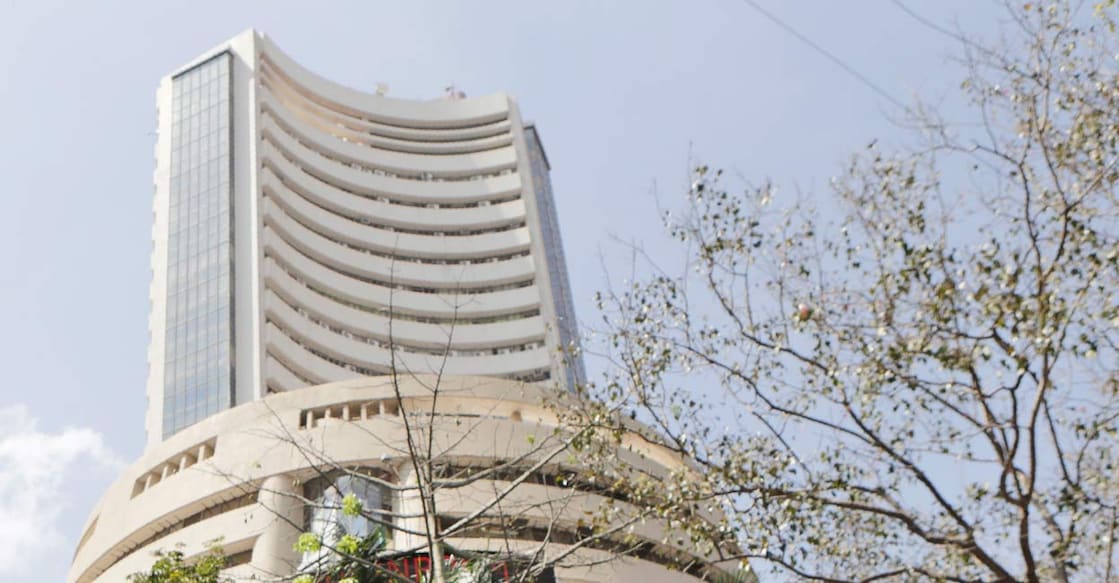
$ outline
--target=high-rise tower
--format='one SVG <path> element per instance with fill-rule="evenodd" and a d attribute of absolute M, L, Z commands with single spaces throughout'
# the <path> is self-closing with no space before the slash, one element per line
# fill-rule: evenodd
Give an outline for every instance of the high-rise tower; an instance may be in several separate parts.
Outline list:
<path fill-rule="evenodd" d="M 151 445 L 214 413 L 276 393 L 338 380 L 396 372 L 482 375 L 569 386 L 581 373 L 581 365 L 564 366 L 563 348 L 575 342 L 575 325 L 545 155 L 535 128 L 523 122 L 514 100 L 502 93 L 470 99 L 451 89 L 442 100 L 410 101 L 354 91 L 315 75 L 283 54 L 266 36 L 251 30 L 206 53 L 161 81 L 159 88 L 153 238 L 147 429 Z"/>
<path fill-rule="evenodd" d="M 95 505 L 79 539 L 67 581 L 74 583 L 117 583 L 151 566 L 154 551 L 178 549 L 191 561 L 217 538 L 228 560 L 223 574 L 234 581 L 291 581 L 337 556 L 293 546 L 303 532 L 330 544 L 341 532 L 385 541 L 375 564 L 418 582 L 443 545 L 510 564 L 526 558 L 540 561 L 541 580 L 606 583 L 610 581 L 685 582 L 724 576 L 728 568 L 638 514 L 591 537 L 586 515 L 634 504 L 582 472 L 554 388 L 569 389 L 584 373 L 569 351 L 576 333 L 545 155 L 535 128 L 522 122 L 514 100 L 501 94 L 469 99 L 455 92 L 434 101 L 409 101 L 356 92 L 320 78 L 292 61 L 261 34 L 249 31 L 206 53 L 159 83 L 147 448 Z M 651 445 L 635 433 L 609 454 L 653 476 L 689 469 L 680 456 Z M 342 495 L 360 499 L 360 517 L 338 519 Z"/>

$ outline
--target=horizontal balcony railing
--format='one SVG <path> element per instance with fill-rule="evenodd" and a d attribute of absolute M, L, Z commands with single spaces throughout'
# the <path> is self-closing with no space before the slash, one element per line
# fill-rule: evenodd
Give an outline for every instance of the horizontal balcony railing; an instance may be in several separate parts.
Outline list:
<path fill-rule="evenodd" d="M 323 236 L 351 247 L 393 257 L 403 261 L 420 261 L 435 259 L 445 262 L 459 262 L 466 263 L 483 262 L 495 257 L 507 257 L 528 251 L 530 242 L 527 228 L 462 236 L 404 233 L 371 226 L 340 215 L 312 203 L 293 192 L 268 173 L 262 173 L 259 180 L 267 212 L 279 210 Z"/>
<path fill-rule="evenodd" d="M 344 273 L 389 285 L 406 285 L 418 290 L 429 290 L 447 292 L 468 290 L 477 291 L 495 291 L 502 288 L 526 285 L 535 278 L 535 266 L 531 256 L 525 255 L 487 263 L 455 264 L 415 263 L 402 261 L 352 248 L 319 235 L 282 213 L 272 212 L 262 216 L 265 227 L 264 237 L 277 236 L 307 256 Z"/>
<path fill-rule="evenodd" d="M 469 206 L 456 206 L 441 208 L 415 204 L 401 204 L 385 196 L 376 196 L 344 189 L 315 177 L 282 154 L 269 141 L 261 144 L 262 174 L 271 174 L 293 191 L 318 205 L 356 220 L 388 227 L 417 232 L 445 232 L 451 234 L 465 231 L 504 230 L 525 224 L 525 208 L 523 200 L 518 197 L 502 202 L 478 201 Z"/>

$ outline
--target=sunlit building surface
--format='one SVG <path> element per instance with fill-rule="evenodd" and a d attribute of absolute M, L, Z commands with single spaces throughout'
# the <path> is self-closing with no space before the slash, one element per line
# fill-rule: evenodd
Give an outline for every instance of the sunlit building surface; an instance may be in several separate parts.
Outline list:
<path fill-rule="evenodd" d="M 575 341 L 574 321 L 545 154 L 533 126 L 523 123 L 515 101 L 502 93 L 469 99 L 457 91 L 431 101 L 404 100 L 357 92 L 322 79 L 283 55 L 265 35 L 248 31 L 162 80 L 157 95 L 159 128 L 156 155 L 148 432 L 151 445 L 219 411 L 275 393 L 323 383 L 396 371 L 481 375 L 566 386 L 580 374 L 578 366 L 564 367 L 561 348 Z"/>
<path fill-rule="evenodd" d="M 552 435 L 558 421 L 540 404 L 549 392 L 569 390 L 583 375 L 581 360 L 570 356 L 577 337 L 547 160 L 536 129 L 522 120 L 516 102 L 504 93 L 470 98 L 452 89 L 438 100 L 414 101 L 355 91 L 319 77 L 286 56 L 264 34 L 250 30 L 199 56 L 159 84 L 154 209 L 146 452 L 108 491 L 88 519 L 68 576 L 71 583 L 118 582 L 151 564 L 153 551 L 181 546 L 190 557 L 219 535 L 237 580 L 285 580 L 308 561 L 291 548 L 296 536 L 322 520 L 300 501 L 322 499 L 342 477 L 322 470 L 325 464 L 357 469 L 391 483 L 413 482 L 402 419 L 412 407 L 427 407 L 438 438 L 454 444 L 443 461 L 466 468 L 519 456 L 540 436 Z M 454 544 L 481 551 L 532 549 L 549 532 L 561 547 L 576 540 L 579 514 L 603 502 L 594 494 L 555 482 L 559 467 L 546 466 L 502 506 L 519 517 L 516 528 L 471 527 L 460 532 Z M 590 566 L 556 571 L 559 581 L 688 581 L 714 574 L 700 559 L 684 574 L 663 567 L 689 550 L 661 544 L 659 530 L 651 522 L 636 533 L 651 541 L 639 556 L 609 563 L 609 546 L 582 549 Z M 392 548 L 414 548 L 418 502 L 393 490 L 363 489 L 365 506 L 402 519 L 389 533 Z M 509 476 L 495 475 L 461 490 L 440 492 L 441 522 L 467 515 Z M 661 472 L 680 463 L 651 450 L 625 453 Z M 538 515 L 551 500 L 567 502 L 559 514 Z M 313 457 L 295 443 L 317 443 Z"/>

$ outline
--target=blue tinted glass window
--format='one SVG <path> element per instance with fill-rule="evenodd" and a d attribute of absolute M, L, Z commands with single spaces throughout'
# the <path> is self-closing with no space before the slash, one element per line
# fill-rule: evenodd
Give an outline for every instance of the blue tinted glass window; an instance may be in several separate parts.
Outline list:
<path fill-rule="evenodd" d="M 164 394 L 164 437 L 234 404 L 232 378 L 232 266 L 230 146 L 231 134 L 230 53 L 222 53 L 175 77 L 172 91 L 171 158 Z"/>
<path fill-rule="evenodd" d="M 552 295 L 557 315 L 557 326 L 560 343 L 566 348 L 577 348 L 579 344 L 577 325 L 567 271 L 550 177 L 550 169 L 537 133 L 533 127 L 528 127 L 525 132 L 537 206 L 540 217 L 541 234 L 547 255 L 546 260 Z M 569 391 L 574 389 L 573 383 L 585 381 L 585 372 L 581 356 L 577 355 L 569 361 L 569 372 L 566 376 Z"/>

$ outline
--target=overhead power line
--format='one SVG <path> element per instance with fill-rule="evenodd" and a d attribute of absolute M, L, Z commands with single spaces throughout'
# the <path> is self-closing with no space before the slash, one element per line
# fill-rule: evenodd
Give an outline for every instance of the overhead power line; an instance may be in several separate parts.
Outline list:
<path fill-rule="evenodd" d="M 791 26 L 764 8 L 754 0 L 741 0 L 746 4 L 764 17 L 790 34 L 842 69 L 851 76 L 886 100 L 904 110 L 909 110 L 910 108 L 856 69 Z"/>
<path fill-rule="evenodd" d="M 900 0 L 889 0 L 901 10 L 919 23 L 933 31 L 945 36 L 966 46 L 976 50 L 988 56 L 998 56 L 994 51 L 968 38 L 961 32 L 954 32 L 925 17 L 912 9 Z"/>

